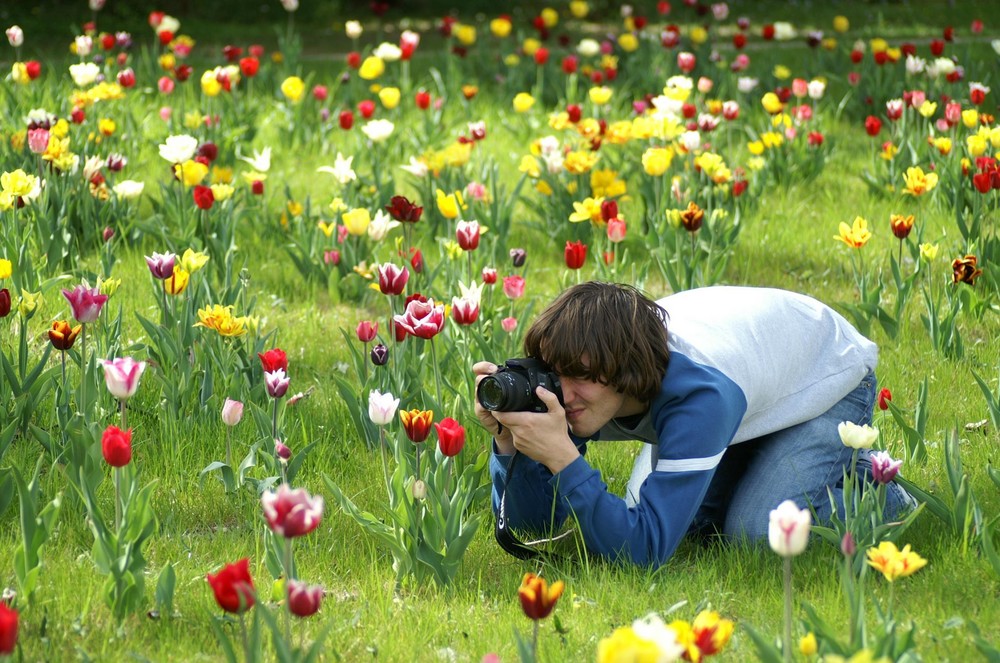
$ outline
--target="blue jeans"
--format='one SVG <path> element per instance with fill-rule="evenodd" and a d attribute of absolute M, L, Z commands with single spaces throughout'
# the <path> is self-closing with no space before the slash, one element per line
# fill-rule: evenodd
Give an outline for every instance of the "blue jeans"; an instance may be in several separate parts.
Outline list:
<path fill-rule="evenodd" d="M 841 442 L 837 425 L 846 420 L 860 425 L 870 423 L 876 394 L 876 378 L 870 372 L 856 388 L 827 411 L 812 420 L 751 440 L 731 446 L 721 460 L 702 504 L 691 527 L 691 533 L 705 536 L 722 532 L 727 538 L 767 539 L 770 511 L 788 498 L 801 508 L 814 507 L 820 525 L 828 522 L 832 513 L 830 497 L 832 492 L 839 515 L 843 515 L 843 477 L 851 462 L 853 450 Z M 885 518 L 891 520 L 916 506 L 916 501 L 900 486 L 894 482 L 886 486 Z M 857 460 L 858 475 L 870 478 L 870 451 L 861 448 Z"/>

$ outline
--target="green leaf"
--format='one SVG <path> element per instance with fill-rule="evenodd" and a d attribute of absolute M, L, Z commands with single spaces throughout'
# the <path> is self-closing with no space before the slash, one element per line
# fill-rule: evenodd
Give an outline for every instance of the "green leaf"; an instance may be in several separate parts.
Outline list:
<path fill-rule="evenodd" d="M 172 563 L 168 563 L 162 568 L 158 578 L 155 593 L 155 600 L 156 604 L 164 614 L 171 614 L 173 611 L 173 601 L 176 582 L 176 575 Z"/>

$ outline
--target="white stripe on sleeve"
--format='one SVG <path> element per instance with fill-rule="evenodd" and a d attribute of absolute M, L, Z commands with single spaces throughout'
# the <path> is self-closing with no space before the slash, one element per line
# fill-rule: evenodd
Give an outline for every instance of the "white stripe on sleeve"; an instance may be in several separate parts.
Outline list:
<path fill-rule="evenodd" d="M 713 469 L 718 465 L 726 450 L 710 457 L 679 459 L 662 459 L 658 460 L 655 467 L 655 471 L 662 472 L 676 472 L 699 471 Z"/>

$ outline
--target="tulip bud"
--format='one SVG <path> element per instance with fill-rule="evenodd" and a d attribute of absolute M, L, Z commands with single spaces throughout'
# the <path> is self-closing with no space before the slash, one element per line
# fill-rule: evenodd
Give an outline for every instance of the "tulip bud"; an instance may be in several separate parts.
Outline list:
<path fill-rule="evenodd" d="M 292 455 L 291 449 L 281 441 L 276 439 L 275 442 L 275 454 L 281 462 L 286 463 L 291 459 Z"/>
<path fill-rule="evenodd" d="M 513 266 L 517 268 L 521 267 L 525 264 L 526 258 L 526 250 L 522 248 L 512 248 L 509 253 Z"/>
<path fill-rule="evenodd" d="M 374 346 L 370 354 L 372 363 L 377 366 L 383 366 L 388 362 L 389 356 L 389 350 L 385 345 L 381 343 Z"/>
<path fill-rule="evenodd" d="M 843 536 L 840 547 L 843 555 L 848 556 L 853 555 L 856 551 L 856 543 L 852 534 L 849 530 Z"/>
<path fill-rule="evenodd" d="M 378 329 L 378 323 L 366 320 L 359 323 L 356 329 L 357 338 L 364 343 L 370 342 L 376 337 Z"/>
<path fill-rule="evenodd" d="M 244 406 L 242 402 L 227 398 L 223 406 L 221 416 L 224 423 L 228 426 L 234 426 L 239 423 L 242 417 Z"/>
<path fill-rule="evenodd" d="M 427 490 L 425 482 L 418 479 L 414 481 L 411 487 L 412 494 L 415 499 L 424 499 L 426 496 Z"/>

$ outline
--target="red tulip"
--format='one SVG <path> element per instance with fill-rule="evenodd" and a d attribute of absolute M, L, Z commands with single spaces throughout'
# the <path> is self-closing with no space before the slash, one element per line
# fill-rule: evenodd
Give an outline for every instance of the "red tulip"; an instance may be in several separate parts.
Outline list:
<path fill-rule="evenodd" d="M 15 649 L 17 641 L 19 616 L 17 611 L 8 607 L 6 603 L 0 601 L 0 655 L 9 655 L 13 653 Z"/>
<path fill-rule="evenodd" d="M 479 303 L 473 300 L 455 297 L 452 302 L 452 307 L 451 309 L 452 317 L 458 325 L 470 325 L 476 322 L 479 316 L 480 310 Z"/>
<path fill-rule="evenodd" d="M 105 461 L 112 467 L 122 467 L 129 464 L 132 456 L 131 443 L 131 429 L 124 431 L 110 424 L 105 430 L 102 436 L 102 453 Z"/>
<path fill-rule="evenodd" d="M 242 75 L 249 78 L 255 77 L 259 70 L 260 63 L 258 58 L 253 56 L 247 56 L 239 60 L 239 65 Z"/>
<path fill-rule="evenodd" d="M 873 137 L 878 135 L 880 132 L 882 124 L 880 119 L 878 117 L 869 115 L 865 121 L 865 129 L 868 135 Z"/>
<path fill-rule="evenodd" d="M 376 108 L 375 103 L 370 100 L 364 100 L 358 103 L 358 110 L 364 119 L 370 119 L 374 113 Z"/>
<path fill-rule="evenodd" d="M 286 353 L 279 348 L 274 348 L 263 353 L 258 353 L 262 366 L 264 372 L 272 372 L 279 369 L 286 371 L 288 370 L 288 362 Z"/>
<path fill-rule="evenodd" d="M 548 60 L 549 56 L 549 50 L 544 47 L 539 47 L 535 52 L 533 57 L 536 64 L 540 66 L 545 64 Z"/>
<path fill-rule="evenodd" d="M 526 573 L 518 592 L 524 614 L 531 619 L 536 621 L 546 618 L 551 612 L 564 589 L 563 581 L 558 581 L 549 586 L 544 579 L 532 573 Z"/>
<path fill-rule="evenodd" d="M 354 121 L 354 117 L 353 113 L 349 110 L 344 110 L 340 112 L 338 119 L 341 129 L 345 130 L 349 130 L 352 128 Z"/>
<path fill-rule="evenodd" d="M 6 317 L 10 312 L 12 303 L 10 293 L 7 288 L 0 289 L 0 318 Z M 63 323 L 68 329 L 69 327 L 68 323 Z"/>
<path fill-rule="evenodd" d="M 452 418 L 448 417 L 443 420 L 439 423 L 434 424 L 438 434 L 439 448 L 444 456 L 453 457 L 460 453 L 465 444 L 465 429 L 459 422 Z"/>
<path fill-rule="evenodd" d="M 497 280 L 497 272 L 495 268 L 489 267 L 484 267 L 482 271 L 482 280 L 484 284 L 491 285 L 495 284 Z"/>
<path fill-rule="evenodd" d="M 215 574 L 207 574 L 206 578 L 212 589 L 218 604 L 225 611 L 235 613 L 245 612 L 255 604 L 255 591 L 252 579 L 249 572 L 249 558 L 244 558 L 233 564 L 226 565 Z"/>
<path fill-rule="evenodd" d="M 768 24 L 762 27 L 762 35 L 763 39 L 768 40 L 773 40 L 775 35 L 775 29 L 772 24 Z"/>
<path fill-rule="evenodd" d="M 891 391 L 887 388 L 882 388 L 879 393 L 877 398 L 878 408 L 883 411 L 888 410 L 888 401 L 892 401 L 892 396 Z"/>
<path fill-rule="evenodd" d="M 347 53 L 347 63 L 350 68 L 354 69 L 358 69 L 361 64 L 361 54 L 355 51 Z"/>
<path fill-rule="evenodd" d="M 261 180 L 254 180 L 251 185 L 251 191 L 253 195 L 263 195 L 264 191 L 264 182 Z"/>
<path fill-rule="evenodd" d="M 570 269 L 581 269 L 586 260 L 587 246 L 580 241 L 573 242 L 567 241 L 564 254 L 566 266 Z"/>
<path fill-rule="evenodd" d="M 429 410 L 423 410 L 413 409 L 411 410 L 400 410 L 399 415 L 407 436 L 413 443 L 421 443 L 425 441 L 429 434 L 431 425 L 433 420 L 433 411 Z"/>
<path fill-rule="evenodd" d="M 562 70 L 565 74 L 570 75 L 577 72 L 579 65 L 579 58 L 575 55 L 567 55 L 562 59 L 561 66 Z"/>
<path fill-rule="evenodd" d="M 426 110 L 430 106 L 431 98 L 429 92 L 422 89 L 417 91 L 415 95 L 415 104 L 418 108 L 422 110 Z"/>
<path fill-rule="evenodd" d="M 200 185 L 196 185 L 193 190 L 193 198 L 196 205 L 199 209 L 206 210 L 211 209 L 214 204 L 214 193 L 210 187 Z"/>
<path fill-rule="evenodd" d="M 524 295 L 525 287 L 525 279 L 521 275 L 516 275 L 503 278 L 503 290 L 505 295 L 511 299 L 516 299 L 521 297 Z"/>
<path fill-rule="evenodd" d="M 397 195 L 390 198 L 390 204 L 385 207 L 392 218 L 398 221 L 403 222 L 415 223 L 419 221 L 422 215 L 423 207 L 415 204 L 403 196 Z"/>
<path fill-rule="evenodd" d="M 456 238 L 459 245 L 464 251 L 471 251 L 478 248 L 480 237 L 480 227 L 477 221 L 468 222 L 464 221 L 459 221 L 456 230 Z"/>
<path fill-rule="evenodd" d="M 287 582 L 288 607 L 291 614 L 303 618 L 315 614 L 319 609 L 324 593 L 322 586 L 310 586 L 291 578 Z"/>

